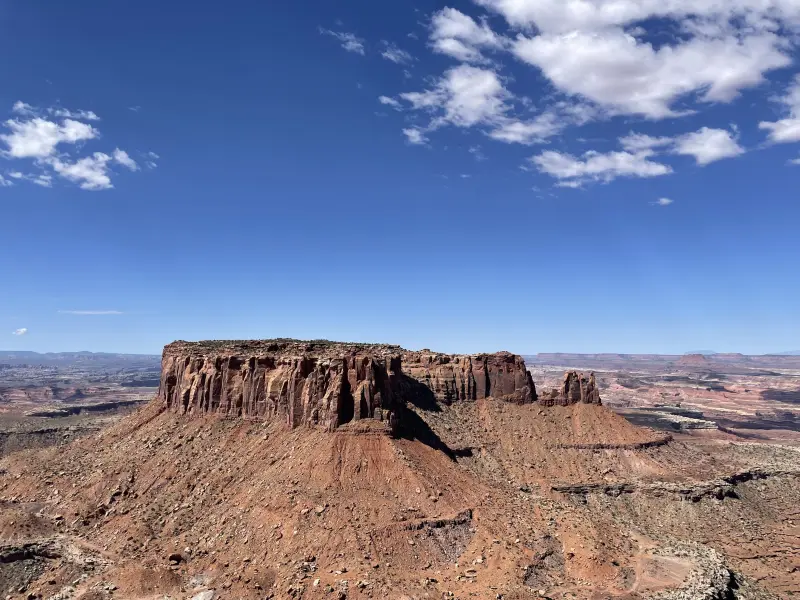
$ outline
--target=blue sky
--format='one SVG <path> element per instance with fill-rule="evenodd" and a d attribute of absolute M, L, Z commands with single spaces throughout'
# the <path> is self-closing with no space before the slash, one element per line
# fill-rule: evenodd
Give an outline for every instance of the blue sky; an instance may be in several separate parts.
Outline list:
<path fill-rule="evenodd" d="M 0 224 L 0 349 L 155 352 L 174 339 L 289 337 L 381 341 L 454 352 L 675 352 L 704 348 L 751 353 L 792 350 L 800 346 L 798 196 L 800 145 L 800 86 L 796 35 L 800 29 L 800 4 L 795 0 L 619 0 L 541 0 L 282 2 L 18 2 L 0 1 L 0 44 L 5 56 L 0 93 Z"/>

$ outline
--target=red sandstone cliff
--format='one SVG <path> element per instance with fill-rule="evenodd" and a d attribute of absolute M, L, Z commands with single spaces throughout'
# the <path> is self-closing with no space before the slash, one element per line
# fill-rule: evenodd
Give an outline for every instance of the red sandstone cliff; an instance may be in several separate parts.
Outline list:
<path fill-rule="evenodd" d="M 399 412 L 405 402 L 399 397 L 400 348 L 389 346 L 286 341 L 276 340 L 259 342 L 176 342 L 164 348 L 159 396 L 171 411 L 192 414 L 216 413 L 220 416 L 283 420 L 293 427 L 301 425 L 321 425 L 330 429 L 355 419 L 373 418 L 390 421 L 390 414 Z"/>
<path fill-rule="evenodd" d="M 466 355 L 447 355 L 424 350 L 417 352 L 405 352 L 402 356 L 402 368 L 406 374 L 422 383 L 432 391 L 437 401 L 447 404 L 461 400 L 474 400 L 490 397 L 516 403 L 530 403 L 537 399 L 535 386 L 522 358 L 507 352 L 492 354 Z"/>
<path fill-rule="evenodd" d="M 540 404 L 547 406 L 552 406 L 556 405 L 567 406 L 580 403 L 601 405 L 602 404 L 594 373 L 591 373 L 587 379 L 583 374 L 579 374 L 574 371 L 565 373 L 563 384 L 560 389 L 554 389 L 549 392 L 543 393 L 539 400 Z"/>
<path fill-rule="evenodd" d="M 450 402 L 490 397 L 517 403 L 528 403 L 536 400 L 535 387 L 522 358 L 508 353 L 465 356 L 452 356 L 429 352 L 407 352 L 396 346 L 336 343 L 323 341 L 268 340 L 247 342 L 176 342 L 164 348 L 159 396 L 168 410 L 191 415 L 214 414 L 221 416 L 284 421 L 290 426 L 319 425 L 331 430 L 350 421 L 370 418 L 387 422 L 395 430 L 407 401 Z"/>

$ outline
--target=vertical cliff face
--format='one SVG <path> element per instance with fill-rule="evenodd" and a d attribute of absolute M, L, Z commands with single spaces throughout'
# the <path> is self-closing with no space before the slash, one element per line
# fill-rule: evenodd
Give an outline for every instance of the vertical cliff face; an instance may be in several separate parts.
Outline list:
<path fill-rule="evenodd" d="M 253 342 L 176 342 L 164 348 L 159 396 L 169 411 L 191 415 L 213 414 L 225 417 L 281 421 L 291 426 L 316 425 L 332 429 L 354 420 L 373 419 L 384 421 L 395 431 L 407 401 L 451 403 L 493 397 L 508 402 L 527 403 L 537 400 L 534 384 L 520 357 L 507 353 L 465 356 L 453 356 L 429 352 L 407 352 L 396 346 L 269 340 Z"/>
<path fill-rule="evenodd" d="M 594 373 L 591 373 L 588 378 L 574 371 L 566 373 L 561 387 L 542 394 L 539 400 L 540 404 L 547 406 L 552 406 L 556 405 L 567 406 L 580 403 L 600 405 L 602 404 Z"/>
<path fill-rule="evenodd" d="M 529 403 L 535 401 L 537 397 L 534 383 L 521 357 L 505 352 L 493 354 L 465 355 L 449 355 L 424 351 L 418 352 L 405 352 L 402 356 L 402 367 L 404 372 L 430 389 L 437 401 L 447 404 L 465 400 L 476 400 L 489 397 L 517 403 Z"/>
<path fill-rule="evenodd" d="M 393 424 L 404 403 L 398 392 L 401 388 L 399 349 L 395 347 L 342 344 L 271 341 L 267 342 L 195 343 L 177 342 L 166 347 L 162 361 L 162 372 L 159 396 L 171 411 L 191 415 L 215 414 L 220 416 L 282 421 L 293 427 L 301 425 L 319 425 L 331 429 L 353 420 L 373 418 Z"/>

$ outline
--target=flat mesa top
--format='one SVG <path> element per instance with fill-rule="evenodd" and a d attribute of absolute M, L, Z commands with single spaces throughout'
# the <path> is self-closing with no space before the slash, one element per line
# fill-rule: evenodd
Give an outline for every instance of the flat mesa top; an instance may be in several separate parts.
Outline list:
<path fill-rule="evenodd" d="M 176 341 L 164 347 L 164 354 L 189 354 L 198 355 L 221 354 L 236 355 L 281 354 L 324 354 L 328 352 L 363 352 L 379 354 L 397 353 L 405 351 L 398 345 L 337 342 L 326 340 L 300 340 L 284 338 L 260 340 L 213 340 L 192 342 L 184 341 Z"/>

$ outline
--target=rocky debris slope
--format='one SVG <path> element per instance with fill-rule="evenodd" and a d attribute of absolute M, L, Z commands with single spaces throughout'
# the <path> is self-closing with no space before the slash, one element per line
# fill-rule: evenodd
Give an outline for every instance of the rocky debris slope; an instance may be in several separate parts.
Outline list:
<path fill-rule="evenodd" d="M 517 403 L 529 403 L 536 400 L 535 386 L 520 357 L 507 353 L 455 356 L 429 352 L 407 352 L 397 346 L 341 343 L 322 341 L 267 340 L 248 342 L 176 342 L 165 347 L 158 398 L 173 412 L 196 415 L 207 414 L 284 422 L 292 426 L 319 425 L 330 430 L 355 420 L 374 419 L 388 422 L 395 431 L 407 401 L 424 406 L 490 397 Z"/>
<path fill-rule="evenodd" d="M 727 498 L 739 499 L 736 488 L 740 484 L 772 477 L 785 478 L 790 481 L 800 478 L 800 470 L 777 469 L 777 470 L 753 469 L 725 476 L 715 480 L 678 483 L 665 482 L 645 483 L 636 482 L 594 483 L 563 485 L 552 485 L 550 490 L 579 498 L 585 502 L 587 495 L 601 493 L 614 498 L 625 494 L 643 493 L 657 497 L 670 497 L 697 502 L 706 499 L 723 500 Z"/>
<path fill-rule="evenodd" d="M 289 428 L 277 421 L 184 417 L 156 402 L 92 437 L 79 439 L 67 448 L 14 454 L 0 460 L 0 537 L 21 547 L 35 540 L 59 539 L 98 551 L 107 562 L 95 565 L 39 556 L 14 562 L 4 589 L 27 595 L 92 600 L 119 598 L 317 599 L 420 598 L 576 598 L 638 597 L 691 585 L 690 570 L 703 566 L 691 558 L 656 557 L 650 549 L 664 546 L 662 530 L 669 528 L 673 537 L 698 541 L 727 537 L 742 517 L 764 540 L 786 539 L 764 532 L 782 505 L 776 487 L 760 492 L 753 485 L 776 485 L 775 477 L 736 486 L 741 499 L 688 502 L 636 493 L 613 497 L 589 493 L 586 504 L 552 491 L 547 484 L 557 478 L 574 482 L 667 477 L 676 472 L 710 479 L 719 466 L 709 460 L 705 468 L 698 452 L 666 445 L 642 450 L 553 450 L 547 443 L 630 442 L 648 436 L 601 406 L 580 404 L 550 408 L 484 399 L 421 410 L 439 443 L 370 434 L 381 424 L 369 419 L 327 432 L 319 428 Z M 785 572 L 792 566 L 785 561 L 746 563 L 752 575 Z M 643 540 L 636 536 L 639 522 L 659 518 Z M 442 452 L 465 443 L 472 445 L 472 452 Z M 686 528 L 687 513 L 706 510 Z M 729 452 L 764 449 L 732 446 Z M 793 533 L 788 526 L 774 534 Z"/>
<path fill-rule="evenodd" d="M 694 566 L 679 589 L 660 591 L 650 596 L 651 600 L 727 600 L 739 598 L 750 600 L 775 600 L 775 596 L 763 590 L 752 589 L 748 582 L 732 571 L 721 554 L 710 548 L 697 544 L 677 543 L 663 546 L 655 551 L 656 555 L 690 561 Z"/>
<path fill-rule="evenodd" d="M 587 379 L 584 375 L 574 371 L 570 371 L 565 374 L 563 383 L 560 389 L 554 389 L 547 393 L 543 394 L 539 400 L 540 404 L 547 406 L 567 406 L 580 403 L 600 405 L 602 404 L 594 373 L 591 373 Z"/>

